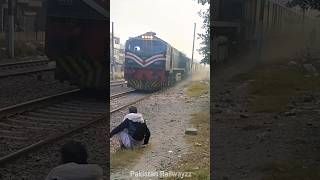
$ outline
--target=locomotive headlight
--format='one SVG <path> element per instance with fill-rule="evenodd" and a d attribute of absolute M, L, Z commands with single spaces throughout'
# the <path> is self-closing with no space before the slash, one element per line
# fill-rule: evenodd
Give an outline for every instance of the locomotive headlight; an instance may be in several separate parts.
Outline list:
<path fill-rule="evenodd" d="M 153 39 L 153 36 L 140 36 L 144 39 L 150 40 Z"/>

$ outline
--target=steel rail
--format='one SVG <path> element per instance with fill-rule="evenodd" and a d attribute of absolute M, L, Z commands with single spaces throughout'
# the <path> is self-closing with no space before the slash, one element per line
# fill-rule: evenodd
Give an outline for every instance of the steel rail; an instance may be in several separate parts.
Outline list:
<path fill-rule="evenodd" d="M 79 92 L 80 92 L 80 89 L 75 89 L 68 91 L 64 92 L 49 96 L 38 98 L 21 103 L 6 107 L 2 108 L 0 108 L 0 118 L 7 116 L 9 113 L 16 112 L 20 109 L 26 108 L 27 106 L 31 106 L 35 104 L 37 104 L 41 102 L 47 101 L 55 98 L 64 96 L 72 94 Z"/>
<path fill-rule="evenodd" d="M 1 78 L 12 76 L 16 76 L 21 75 L 34 73 L 38 72 L 51 71 L 55 70 L 55 68 L 53 67 L 48 67 L 44 68 L 35 70 L 30 70 L 19 72 L 8 73 L 3 75 L 0 75 L 0 79 Z"/>
<path fill-rule="evenodd" d="M 106 119 L 107 118 L 107 114 L 105 114 L 100 117 L 96 118 L 93 120 L 87 122 L 87 123 L 80 125 L 62 133 L 46 138 L 48 139 L 41 140 L 33 144 L 23 148 L 19 150 L 9 154 L 0 158 L 0 165 L 1 165 L 11 160 L 13 160 L 31 151 L 41 147 L 49 143 L 60 139 L 66 136 L 81 130 L 91 125 L 92 124 L 99 122 Z M 129 106 L 145 99 L 151 96 L 153 94 L 148 94 L 134 101 L 122 106 L 112 110 L 110 110 L 110 114 L 114 113 L 120 110 Z"/>
<path fill-rule="evenodd" d="M 50 60 L 46 59 L 42 60 L 29 60 L 17 62 L 7 63 L 0 64 L 0 68 L 4 67 L 5 66 L 13 66 L 25 64 L 30 64 L 44 62 L 50 62 Z"/>
<path fill-rule="evenodd" d="M 110 83 L 114 83 L 123 82 L 126 80 L 112 80 L 114 81 L 110 81 Z"/>
<path fill-rule="evenodd" d="M 0 73 L 0 77 L 2 78 L 10 76 L 15 76 L 20 75 L 33 73 L 47 71 L 52 71 L 56 68 L 54 67 L 49 67 L 48 63 L 50 62 L 50 61 L 46 59 L 44 60 L 31 60 L 18 62 L 10 63 L 0 64 L 0 69 L 4 69 L 6 70 L 11 69 L 15 69 L 10 72 L 8 72 Z M 33 69 L 28 67 L 20 67 L 23 66 L 33 65 L 34 63 L 34 65 Z M 39 63 L 47 63 L 47 67 L 40 67 L 46 65 L 39 65 Z"/>
<path fill-rule="evenodd" d="M 127 91 L 121 92 L 110 96 L 110 99 L 114 99 L 122 96 L 131 92 L 137 91 L 135 90 L 129 90 Z"/>
<path fill-rule="evenodd" d="M 110 86 L 118 86 L 122 85 L 127 84 L 127 81 L 112 81 L 114 82 L 110 82 Z"/>

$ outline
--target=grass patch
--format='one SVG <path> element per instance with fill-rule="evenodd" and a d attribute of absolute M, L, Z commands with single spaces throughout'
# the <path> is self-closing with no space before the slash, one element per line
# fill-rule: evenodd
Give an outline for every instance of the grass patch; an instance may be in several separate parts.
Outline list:
<path fill-rule="evenodd" d="M 289 162 L 271 162 L 266 164 L 261 167 L 257 168 L 264 174 L 262 179 L 260 180 L 319 180 L 320 178 L 320 167 L 315 167 L 309 168 L 311 167 L 305 167 L 302 162 L 299 162 L 295 161 L 291 162 L 287 161 Z"/>
<path fill-rule="evenodd" d="M 209 121 L 210 123 L 210 118 L 209 111 L 204 111 L 202 112 L 195 113 L 190 116 L 192 117 L 191 122 L 194 127 L 198 129 L 198 134 L 195 136 L 190 135 L 186 135 L 187 143 L 193 144 L 191 152 L 189 154 L 182 156 L 177 165 L 172 171 L 181 172 L 191 172 L 193 177 L 188 177 L 183 179 L 192 179 L 205 180 L 210 179 L 210 126 Z M 176 179 L 178 178 L 171 177 L 167 179 Z"/>
<path fill-rule="evenodd" d="M 111 161 L 110 162 L 111 172 L 117 169 L 119 169 L 127 166 L 135 162 L 144 153 L 145 149 L 137 149 L 133 150 L 119 150 L 114 153 L 113 152 L 110 156 Z"/>
<path fill-rule="evenodd" d="M 250 108 L 253 112 L 281 112 L 285 111 L 290 100 L 292 98 L 299 95 L 301 91 L 308 90 L 320 90 L 320 79 L 316 77 L 311 77 L 305 78 L 306 73 L 303 70 L 303 68 L 289 67 L 278 63 L 276 64 L 265 64 L 258 66 L 254 72 L 241 75 L 232 79 L 234 81 L 238 80 L 242 81 L 249 80 L 253 80 L 249 86 L 249 93 L 253 98 Z"/>
<path fill-rule="evenodd" d="M 124 72 L 122 71 L 120 72 L 115 72 L 114 74 L 115 80 L 120 80 L 124 79 Z"/>
<path fill-rule="evenodd" d="M 32 43 L 34 47 L 33 48 L 29 45 L 27 45 L 27 42 L 20 42 L 16 41 L 15 44 L 15 52 L 16 56 L 22 56 L 20 57 L 29 56 L 33 56 L 38 55 L 42 53 L 44 53 L 44 49 L 41 47 L 40 47 L 39 43 L 33 42 L 34 43 L 29 42 L 31 45 Z"/>
<path fill-rule="evenodd" d="M 206 93 L 208 93 L 209 85 L 208 83 L 202 81 L 198 81 L 196 82 L 192 82 L 187 91 L 187 95 L 193 97 L 197 97 L 202 95 Z"/>
<path fill-rule="evenodd" d="M 16 40 L 14 45 L 15 45 L 14 49 L 15 53 L 14 51 L 16 57 L 34 56 L 37 55 L 44 54 L 44 48 L 40 43 L 35 41 L 31 42 L 23 41 L 18 41 Z M 0 39 L 0 47 L 5 49 L 6 45 L 5 39 L 1 38 Z M 5 57 L 7 56 L 7 52 L 1 52 L 3 57 Z M 30 46 L 31 43 L 33 47 Z"/>

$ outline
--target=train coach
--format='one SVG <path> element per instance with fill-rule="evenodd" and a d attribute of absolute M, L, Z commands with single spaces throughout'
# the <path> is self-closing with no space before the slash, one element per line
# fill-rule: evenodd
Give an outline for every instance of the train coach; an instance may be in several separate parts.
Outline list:
<path fill-rule="evenodd" d="M 224 62 L 231 54 L 239 52 L 239 47 L 256 47 L 260 39 L 269 40 L 281 37 L 296 37 L 302 33 L 307 34 L 313 31 L 319 32 L 319 28 L 313 28 L 319 24 L 319 20 L 316 20 L 309 17 L 304 18 L 302 13 L 293 10 L 271 0 L 214 0 L 214 11 L 211 23 L 214 28 L 213 39 L 213 59 L 214 63 Z"/>
<path fill-rule="evenodd" d="M 49 59 L 54 60 L 56 63 L 55 78 L 61 81 L 69 81 L 71 84 L 76 85 L 83 89 L 105 90 L 107 88 L 108 68 L 108 63 L 107 58 L 109 58 L 108 44 L 109 34 L 109 18 L 107 15 L 108 2 L 104 0 L 49 0 L 47 4 L 46 33 L 45 46 L 46 53 Z"/>
<path fill-rule="evenodd" d="M 124 72 L 124 76 L 129 86 L 139 90 L 145 90 L 149 91 L 158 90 L 164 87 L 169 86 L 179 81 L 187 76 L 190 70 L 190 64 L 191 60 L 185 55 L 172 46 L 168 43 L 156 36 L 155 32 L 148 32 L 141 35 L 130 39 L 126 41 L 125 54 Z"/>

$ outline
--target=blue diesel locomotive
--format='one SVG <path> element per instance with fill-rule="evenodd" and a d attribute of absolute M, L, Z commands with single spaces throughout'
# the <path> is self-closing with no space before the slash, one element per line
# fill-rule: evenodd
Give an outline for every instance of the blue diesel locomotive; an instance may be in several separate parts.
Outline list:
<path fill-rule="evenodd" d="M 125 52 L 124 75 L 125 80 L 128 82 L 128 86 L 132 87 L 139 90 L 158 90 L 164 87 L 169 86 L 177 82 L 186 77 L 190 70 L 190 64 L 191 60 L 182 53 L 163 40 L 157 37 L 154 32 L 148 32 L 141 35 L 127 40 L 126 45 Z"/>

